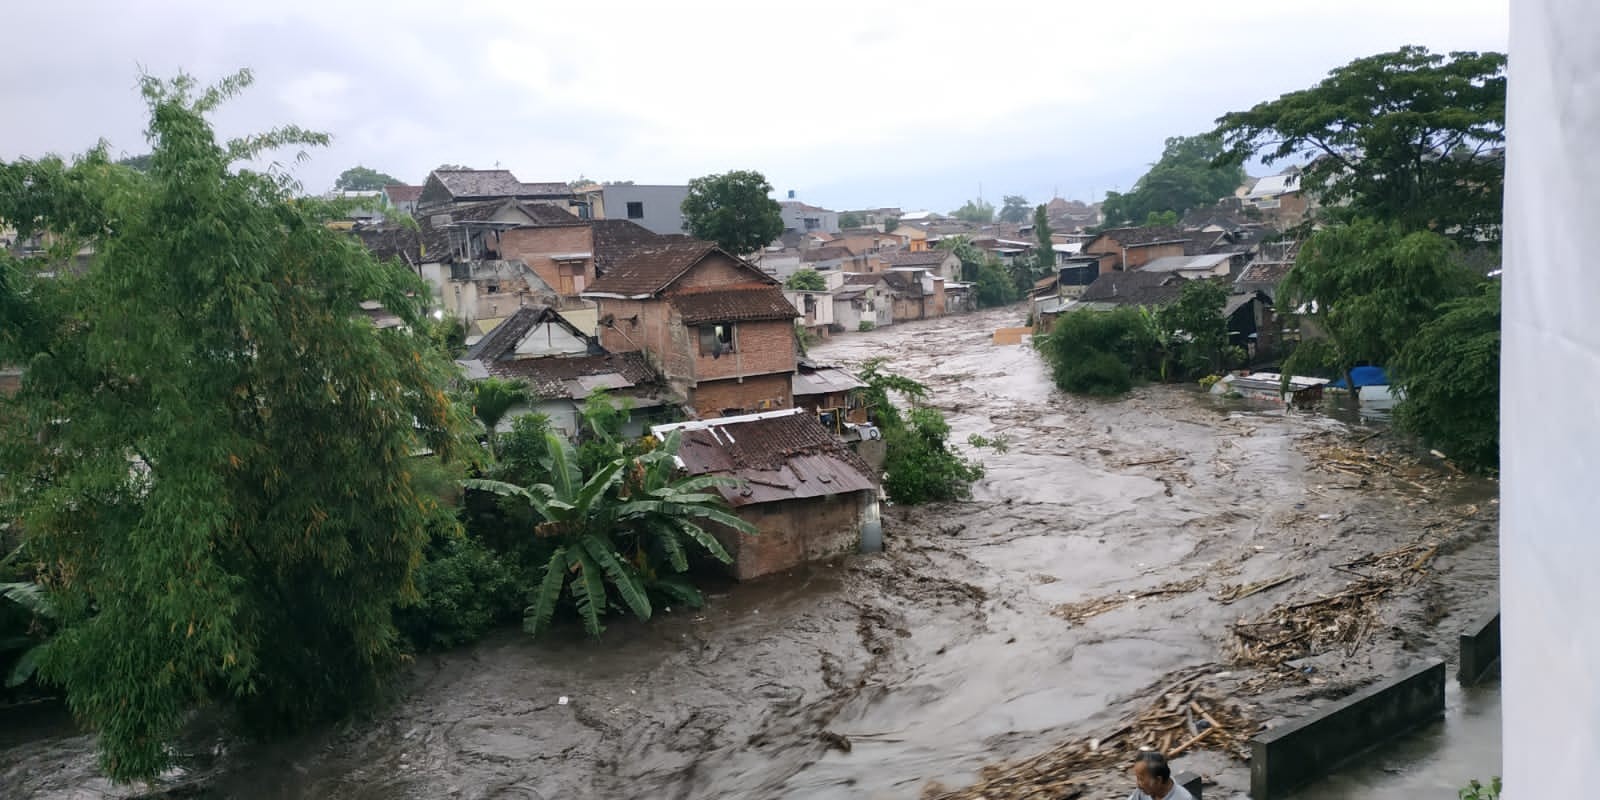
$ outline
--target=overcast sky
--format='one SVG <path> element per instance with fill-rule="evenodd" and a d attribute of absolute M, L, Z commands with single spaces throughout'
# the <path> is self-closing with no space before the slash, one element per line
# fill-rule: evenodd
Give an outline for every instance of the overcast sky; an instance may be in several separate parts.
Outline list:
<path fill-rule="evenodd" d="M 1206 131 L 1216 116 L 1314 83 L 1330 69 L 1361 56 L 1416 43 L 1437 50 L 1506 50 L 1508 0 L 1233 0 L 1087 0 L 932 2 L 473 2 L 252 0 L 248 2 L 20 0 L 5 8 L 7 40 L 0 53 L 0 159 L 82 151 L 102 137 L 126 155 L 147 151 L 137 75 L 188 72 L 208 83 L 243 66 L 255 71 L 256 85 L 215 115 L 220 133 L 232 136 L 290 122 L 331 133 L 335 143 L 294 169 L 308 191 L 326 189 L 342 169 L 360 163 L 416 183 L 441 162 L 510 169 L 525 181 L 597 179 L 669 184 L 728 169 L 755 169 L 808 202 L 835 208 L 886 206 L 947 211 L 980 192 L 997 205 L 1002 194 L 1098 200 L 1108 188 L 1126 189 L 1159 154 L 1164 137 Z"/>

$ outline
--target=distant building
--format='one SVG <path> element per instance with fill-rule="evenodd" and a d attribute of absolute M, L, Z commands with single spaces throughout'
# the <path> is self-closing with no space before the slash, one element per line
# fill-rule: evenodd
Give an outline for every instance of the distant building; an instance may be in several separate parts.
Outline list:
<path fill-rule="evenodd" d="M 832 211 L 807 204 L 797 200 L 790 199 L 780 201 L 780 207 L 786 231 L 837 233 L 840 229 L 838 212 Z"/>
<path fill-rule="evenodd" d="M 565 182 L 526 183 L 521 181 L 508 170 L 439 169 L 429 174 L 417 199 L 416 207 L 423 213 L 449 205 L 497 200 L 514 200 L 555 206 L 567 210 L 580 219 L 593 218 L 593 211 L 585 196 L 573 191 Z"/>
<path fill-rule="evenodd" d="M 683 202 L 688 196 L 688 187 L 684 185 L 656 185 L 610 184 L 602 187 L 603 204 L 607 218 L 616 219 L 626 219 L 655 233 L 664 235 L 685 233 L 685 223 L 681 209 Z"/>
<path fill-rule="evenodd" d="M 388 205 L 407 215 L 415 215 L 417 203 L 422 191 L 423 187 L 400 184 L 396 184 L 383 187 L 382 193 Z"/>

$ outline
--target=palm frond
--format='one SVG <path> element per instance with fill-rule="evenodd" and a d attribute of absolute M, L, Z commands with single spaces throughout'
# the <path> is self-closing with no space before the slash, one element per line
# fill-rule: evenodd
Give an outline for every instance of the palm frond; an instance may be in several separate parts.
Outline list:
<path fill-rule="evenodd" d="M 573 582 L 571 589 L 577 604 L 578 612 L 591 636 L 598 638 L 604 629 L 599 619 L 607 607 L 607 597 L 602 569 L 584 549 L 580 547 L 569 551 L 569 563 L 576 567 L 579 574 Z"/>
<path fill-rule="evenodd" d="M 54 618 L 56 614 L 54 606 L 43 587 L 38 584 L 30 582 L 12 582 L 10 583 L 0 583 L 0 594 L 38 616 L 48 618 Z"/>
<path fill-rule="evenodd" d="M 715 558 L 725 564 L 731 564 L 733 559 L 717 539 L 698 525 L 687 520 L 680 520 L 672 522 L 681 532 L 690 537 Z"/>
<path fill-rule="evenodd" d="M 639 516 L 650 514 L 659 514 L 671 517 L 694 517 L 725 526 L 747 534 L 756 534 L 760 531 L 756 526 L 723 509 L 703 504 L 681 504 L 658 500 L 637 500 L 626 503 L 619 507 L 618 517 Z"/>
<path fill-rule="evenodd" d="M 545 435 L 547 461 L 546 465 L 550 473 L 552 485 L 558 498 L 568 501 L 574 498 L 582 482 L 582 477 L 576 461 L 576 455 L 571 444 L 558 431 L 550 430 Z"/>
<path fill-rule="evenodd" d="M 524 628 L 528 633 L 536 635 L 548 628 L 568 576 L 567 568 L 568 564 L 566 548 L 558 546 L 547 563 L 544 575 L 532 599 L 531 603 L 524 612 Z"/>
<path fill-rule="evenodd" d="M 23 652 L 13 666 L 5 681 L 6 688 L 14 688 L 20 686 L 33 678 L 37 671 L 38 664 L 44 649 L 44 645 L 37 645 Z"/>
<path fill-rule="evenodd" d="M 686 572 L 688 568 L 687 556 L 682 544 L 679 540 L 677 527 L 670 523 L 658 522 L 648 526 L 649 530 L 665 551 L 670 565 L 675 572 Z"/>
<path fill-rule="evenodd" d="M 626 462 L 620 458 L 609 463 L 593 474 L 577 493 L 574 503 L 576 507 L 586 510 L 592 507 L 597 499 L 621 479 Z"/>
<path fill-rule="evenodd" d="M 582 541 L 582 545 L 589 556 L 600 565 L 618 591 L 623 600 L 640 620 L 649 620 L 652 611 L 647 595 L 634 570 L 620 560 L 607 542 L 598 536 L 585 536 Z"/>
<path fill-rule="evenodd" d="M 679 576 L 669 576 L 659 579 L 651 584 L 650 588 L 663 594 L 690 608 L 701 608 L 704 603 L 704 598 L 700 591 L 685 579 Z"/>
<path fill-rule="evenodd" d="M 532 500 L 532 493 L 529 488 L 525 488 L 508 482 L 486 479 L 469 479 L 461 481 L 463 487 L 471 490 L 487 492 L 506 497 L 520 497 Z"/>

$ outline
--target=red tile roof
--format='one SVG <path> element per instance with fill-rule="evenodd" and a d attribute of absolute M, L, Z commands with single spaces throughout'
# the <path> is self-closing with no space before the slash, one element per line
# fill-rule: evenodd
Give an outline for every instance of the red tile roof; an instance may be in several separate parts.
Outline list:
<path fill-rule="evenodd" d="M 671 285 L 697 264 L 711 254 L 724 252 L 713 243 L 663 236 L 660 241 L 635 248 L 633 254 L 625 260 L 613 266 L 592 285 L 585 293 L 622 295 L 632 297 L 657 294 Z M 749 274 L 747 279 L 776 286 L 776 280 L 740 259 L 729 256 Z"/>
<path fill-rule="evenodd" d="M 391 202 L 399 203 L 404 202 L 416 202 L 424 187 L 399 184 L 384 186 L 383 191 Z"/>
<path fill-rule="evenodd" d="M 694 325 L 712 322 L 725 322 L 792 319 L 800 315 L 777 286 L 753 283 L 709 287 L 670 295 L 670 303 L 677 310 L 685 324 Z"/>
<path fill-rule="evenodd" d="M 886 256 L 886 263 L 892 267 L 936 267 L 943 264 L 951 252 L 940 249 L 933 249 L 924 251 L 893 253 Z"/>

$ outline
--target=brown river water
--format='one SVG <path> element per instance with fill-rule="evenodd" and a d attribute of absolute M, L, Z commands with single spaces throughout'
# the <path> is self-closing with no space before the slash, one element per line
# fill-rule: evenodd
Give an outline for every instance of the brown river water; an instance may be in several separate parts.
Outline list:
<path fill-rule="evenodd" d="M 1366 486 L 1315 465 L 1303 443 L 1352 437 L 1345 423 L 1324 415 L 1249 408 L 1180 387 L 1150 386 L 1112 403 L 1068 397 L 1052 389 L 1044 364 L 1028 346 L 994 346 L 992 330 L 1020 322 L 1015 308 L 840 335 L 811 349 L 815 360 L 849 366 L 883 355 L 893 371 L 924 381 L 955 430 L 952 440 L 987 466 L 970 502 L 885 510 L 885 553 L 821 563 L 768 579 L 715 588 L 704 610 L 674 610 L 645 625 L 617 620 L 599 642 L 565 631 L 537 641 L 507 630 L 463 651 L 417 658 L 391 705 L 374 715 L 285 743 L 259 745 L 199 734 L 185 745 L 188 766 L 154 789 L 155 796 L 266 798 L 918 798 L 931 780 L 953 788 L 974 780 L 980 767 L 1091 734 L 1143 705 L 1150 689 L 1174 672 L 1204 665 L 1238 677 L 1251 671 L 1219 664 L 1229 624 L 1291 598 L 1336 591 L 1351 577 L 1331 565 L 1409 544 L 1426 530 L 1455 530 L 1423 581 L 1386 599 L 1379 629 L 1359 652 L 1316 657 L 1316 677 L 1247 697 L 1261 722 L 1286 720 L 1425 657 L 1450 657 L 1457 632 L 1496 604 L 1494 484 L 1459 478 L 1439 488 Z M 0 796 L 11 798 L 124 798 L 150 789 L 110 787 L 93 769 L 93 741 L 49 708 L 0 717 Z M 1203 581 L 1191 591 L 1132 601 L 1075 625 L 1049 613 L 1056 605 L 1135 592 L 1196 577 Z M 1176 762 L 1215 781 L 1206 797 L 1244 796 L 1249 765 L 1200 750 Z M 1217 588 L 1294 573 L 1296 580 L 1226 606 L 1213 599 Z M 1009 440 L 1005 454 L 965 445 L 971 433 Z M 1093 796 L 1124 797 L 1131 787 L 1117 776 Z M 850 750 L 831 747 L 826 733 L 848 737 Z"/>

